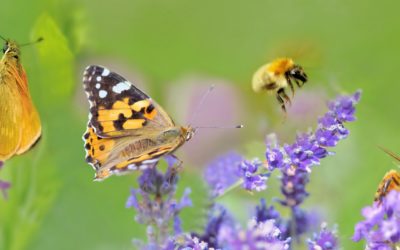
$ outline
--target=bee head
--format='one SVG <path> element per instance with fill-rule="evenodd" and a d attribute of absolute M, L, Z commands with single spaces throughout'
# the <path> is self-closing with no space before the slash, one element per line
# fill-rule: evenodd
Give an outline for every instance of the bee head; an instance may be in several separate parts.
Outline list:
<path fill-rule="evenodd" d="M 306 82 L 308 78 L 302 67 L 299 65 L 294 65 L 290 71 L 288 72 L 289 76 L 294 78 L 295 79 L 299 80 L 304 83 L 305 82 Z"/>

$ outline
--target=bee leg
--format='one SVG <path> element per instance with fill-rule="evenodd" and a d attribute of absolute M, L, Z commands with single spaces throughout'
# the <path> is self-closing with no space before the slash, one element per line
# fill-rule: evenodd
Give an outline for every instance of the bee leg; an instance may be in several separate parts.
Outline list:
<path fill-rule="evenodd" d="M 287 81 L 289 85 L 292 92 L 292 99 L 294 96 L 295 90 L 292 82 L 290 78 L 287 78 Z"/>
<path fill-rule="evenodd" d="M 284 99 L 286 103 L 289 103 L 287 104 L 291 105 L 291 101 L 290 99 L 285 92 L 283 88 L 282 88 L 278 90 L 278 95 L 279 93 L 280 97 Z"/>
<path fill-rule="evenodd" d="M 300 88 L 304 85 L 304 82 L 300 82 L 296 80 L 295 81 L 297 86 Z"/>
<path fill-rule="evenodd" d="M 279 91 L 278 90 L 276 97 L 281 106 L 282 109 L 285 114 L 286 112 L 286 110 L 285 103 L 281 96 L 280 95 Z"/>

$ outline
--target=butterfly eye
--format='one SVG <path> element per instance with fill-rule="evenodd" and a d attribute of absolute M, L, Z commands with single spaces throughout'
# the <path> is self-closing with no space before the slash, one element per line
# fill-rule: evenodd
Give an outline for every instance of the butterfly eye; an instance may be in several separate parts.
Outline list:
<path fill-rule="evenodd" d="M 6 44 L 8 43 L 4 44 L 3 49 L 3 53 L 5 54 L 8 49 L 8 44 Z"/>

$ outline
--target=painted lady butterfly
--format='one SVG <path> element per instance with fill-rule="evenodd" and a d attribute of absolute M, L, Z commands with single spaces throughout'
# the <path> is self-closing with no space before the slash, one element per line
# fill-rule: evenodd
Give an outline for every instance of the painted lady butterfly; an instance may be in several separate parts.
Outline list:
<path fill-rule="evenodd" d="M 88 128 L 83 137 L 85 142 L 86 160 L 96 171 L 95 180 L 102 180 L 114 174 L 124 174 L 134 170 L 155 166 L 160 157 L 172 153 L 193 136 L 195 129 L 190 126 L 177 126 L 165 111 L 147 95 L 121 76 L 101 66 L 88 66 L 84 72 L 83 83 L 90 105 Z"/>

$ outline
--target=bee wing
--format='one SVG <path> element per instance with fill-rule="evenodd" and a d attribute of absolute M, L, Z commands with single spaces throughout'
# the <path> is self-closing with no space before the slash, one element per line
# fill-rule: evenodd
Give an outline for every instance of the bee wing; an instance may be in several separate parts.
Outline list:
<path fill-rule="evenodd" d="M 0 81 L 0 148 L 0 160 L 2 161 L 6 160 L 16 153 L 20 144 L 21 140 L 21 123 L 22 108 L 19 104 L 21 100 L 19 91 L 14 79 L 8 75 L 4 75 Z"/>

